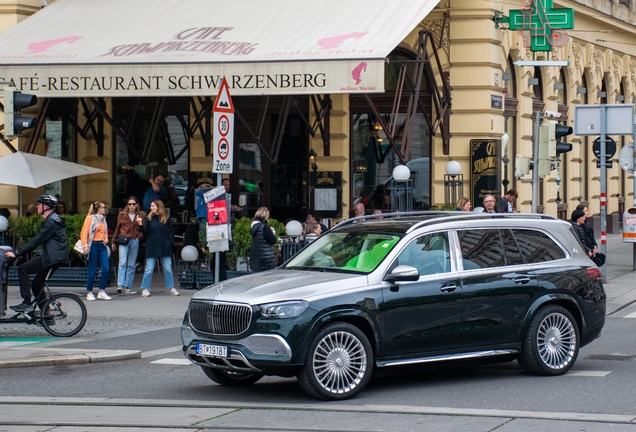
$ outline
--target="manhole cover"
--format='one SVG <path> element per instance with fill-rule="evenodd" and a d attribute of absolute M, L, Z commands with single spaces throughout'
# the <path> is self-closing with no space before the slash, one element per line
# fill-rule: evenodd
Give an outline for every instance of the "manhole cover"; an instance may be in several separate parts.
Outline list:
<path fill-rule="evenodd" d="M 585 359 L 592 360 L 604 360 L 625 361 L 631 361 L 636 360 L 636 355 L 631 355 L 611 354 L 593 354 L 585 357 Z"/>

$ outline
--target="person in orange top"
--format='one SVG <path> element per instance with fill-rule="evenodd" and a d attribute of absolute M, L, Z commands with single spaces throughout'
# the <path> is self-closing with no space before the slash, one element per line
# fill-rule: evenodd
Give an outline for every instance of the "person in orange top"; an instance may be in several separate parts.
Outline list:
<path fill-rule="evenodd" d="M 88 255 L 87 296 L 87 301 L 92 301 L 97 298 L 92 294 L 98 261 L 101 268 L 101 275 L 99 283 L 99 291 L 97 299 L 104 300 L 112 300 L 105 291 L 109 276 L 108 241 L 108 230 L 105 216 L 106 208 L 104 202 L 96 201 L 91 206 L 88 214 L 84 222 L 80 237 L 85 255 Z"/>

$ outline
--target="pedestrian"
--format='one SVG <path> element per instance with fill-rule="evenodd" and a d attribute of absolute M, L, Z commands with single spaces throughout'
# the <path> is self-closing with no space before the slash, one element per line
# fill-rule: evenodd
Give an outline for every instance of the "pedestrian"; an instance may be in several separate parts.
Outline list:
<path fill-rule="evenodd" d="M 36 304 L 41 305 L 44 301 L 42 289 L 49 270 L 69 261 L 68 244 L 65 228 L 65 221 L 55 212 L 58 202 L 57 198 L 52 195 L 45 194 L 37 198 L 36 212 L 44 217 L 40 231 L 32 238 L 14 252 L 6 252 L 5 256 L 13 258 L 21 256 L 30 252 L 42 244 L 42 254 L 24 263 L 18 267 L 18 273 L 21 296 L 23 300 L 21 304 L 10 308 L 17 312 L 32 312 L 35 308 Z M 30 274 L 36 274 L 32 283 L 30 279 Z M 31 291 L 33 292 L 35 303 L 31 299 Z"/>
<path fill-rule="evenodd" d="M 497 213 L 496 205 L 496 201 L 495 197 L 491 194 L 486 194 L 488 195 L 485 195 L 483 200 L 484 208 L 483 212 L 490 213 Z"/>
<path fill-rule="evenodd" d="M 382 184 L 378 184 L 369 200 L 369 207 L 375 209 L 391 209 L 391 203 L 390 192 L 386 185 Z"/>
<path fill-rule="evenodd" d="M 166 193 L 166 189 L 163 185 L 167 177 L 162 173 L 158 173 L 152 179 L 145 180 L 135 171 L 133 166 L 129 164 L 120 167 L 127 173 L 128 181 L 127 188 L 133 191 L 132 194 L 141 199 L 142 208 L 145 212 L 149 212 L 150 203 L 155 200 L 158 199 L 162 200 Z"/>
<path fill-rule="evenodd" d="M 143 235 L 139 224 L 137 220 L 142 219 L 137 198 L 132 196 L 127 199 L 126 207 L 118 214 L 117 224 L 113 236 L 113 240 L 111 247 L 113 251 L 119 249 L 118 281 L 117 293 L 133 294 L 137 292 L 132 288 L 140 242 Z"/>
<path fill-rule="evenodd" d="M 587 224 L 588 210 L 587 206 L 580 204 L 572 213 L 571 219 L 574 230 L 584 247 L 587 254 L 600 268 L 605 262 L 605 255 L 598 251 L 598 246 L 595 238 L 593 229 Z"/>
<path fill-rule="evenodd" d="M 59 215 L 68 214 L 66 206 L 64 202 L 59 201 L 56 209 L 56 213 Z"/>
<path fill-rule="evenodd" d="M 321 235 L 322 231 L 320 224 L 316 223 L 308 223 L 309 230 L 310 230 L 305 237 L 305 241 L 307 245 L 308 244 L 312 242 L 318 238 Z"/>
<path fill-rule="evenodd" d="M 518 193 L 515 189 L 511 189 L 506 192 L 506 194 L 498 200 L 497 207 L 497 213 L 508 213 L 519 212 L 513 208 L 513 204 L 518 197 Z"/>
<path fill-rule="evenodd" d="M 142 218 L 135 219 L 142 230 L 146 245 L 145 268 L 141 286 L 141 297 L 150 297 L 150 287 L 155 266 L 158 258 L 161 262 L 166 286 L 171 296 L 179 296 L 180 294 L 174 287 L 174 278 L 172 268 L 173 238 L 173 229 L 171 221 L 166 214 L 164 204 L 160 199 L 155 199 L 150 205 L 150 212 L 145 220 L 140 219 Z"/>
<path fill-rule="evenodd" d="M 268 225 L 267 221 L 269 217 L 269 210 L 265 207 L 260 207 L 255 214 L 254 220 L 251 225 L 252 245 L 250 251 L 250 268 L 255 272 L 270 270 L 277 268 L 277 261 L 274 253 L 273 246 L 276 242 L 276 238 L 274 229 Z"/>
<path fill-rule="evenodd" d="M 108 230 L 105 216 L 106 212 L 106 207 L 104 203 L 100 201 L 96 201 L 90 206 L 88 215 L 86 217 L 80 235 L 84 252 L 88 259 L 88 269 L 86 291 L 87 289 L 87 301 L 94 301 L 96 298 L 100 300 L 112 300 L 105 291 L 108 281 L 110 268 L 109 267 L 108 244 Z M 101 269 L 101 274 L 99 282 L 99 291 L 97 297 L 94 296 L 93 289 L 98 262 Z"/>
<path fill-rule="evenodd" d="M 360 203 L 355 204 L 354 209 L 354 217 L 363 216 L 365 215 L 365 207 L 363 203 L 359 202 Z"/>
<path fill-rule="evenodd" d="M 27 208 L 27 213 L 26 211 L 25 217 L 28 217 L 38 214 L 37 205 L 35 204 L 29 204 Z"/>
<path fill-rule="evenodd" d="M 460 197 L 457 202 L 455 211 L 471 211 L 472 206 L 470 201 L 469 198 L 465 197 Z"/>

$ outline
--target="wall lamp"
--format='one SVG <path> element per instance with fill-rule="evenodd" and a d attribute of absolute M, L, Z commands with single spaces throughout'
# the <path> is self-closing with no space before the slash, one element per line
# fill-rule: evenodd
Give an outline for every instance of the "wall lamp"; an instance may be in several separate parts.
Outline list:
<path fill-rule="evenodd" d="M 312 147 L 309 152 L 309 163 L 311 167 L 311 169 L 315 172 L 317 171 L 318 167 L 316 163 L 316 161 L 317 155 L 313 149 Z"/>

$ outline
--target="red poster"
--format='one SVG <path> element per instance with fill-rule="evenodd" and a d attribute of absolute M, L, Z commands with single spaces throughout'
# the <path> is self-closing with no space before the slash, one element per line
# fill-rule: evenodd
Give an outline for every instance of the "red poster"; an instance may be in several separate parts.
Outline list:
<path fill-rule="evenodd" d="M 208 224 L 211 225 L 227 224 L 228 222 L 226 200 L 215 200 L 217 201 L 212 201 L 206 204 L 207 208 L 208 220 Z"/>

